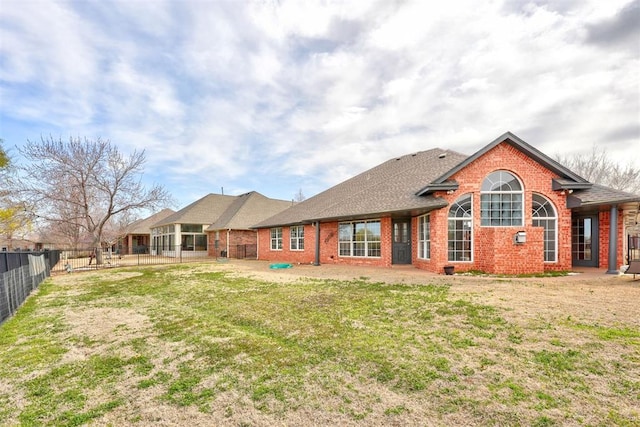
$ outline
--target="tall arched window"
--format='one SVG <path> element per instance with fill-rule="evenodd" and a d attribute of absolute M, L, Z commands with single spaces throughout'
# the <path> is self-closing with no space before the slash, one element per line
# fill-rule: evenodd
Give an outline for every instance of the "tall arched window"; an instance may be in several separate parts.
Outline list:
<path fill-rule="evenodd" d="M 537 194 L 533 194 L 532 201 L 532 225 L 535 226 L 544 227 L 544 262 L 557 262 L 557 216 L 556 211 L 552 203 L 548 199 L 541 195 Z"/>
<path fill-rule="evenodd" d="M 460 196 L 450 208 L 448 218 L 448 261 L 472 261 L 472 199 L 471 194 Z"/>
<path fill-rule="evenodd" d="M 481 226 L 523 226 L 523 189 L 519 180 L 511 172 L 499 170 L 493 172 L 486 177 L 481 186 Z"/>

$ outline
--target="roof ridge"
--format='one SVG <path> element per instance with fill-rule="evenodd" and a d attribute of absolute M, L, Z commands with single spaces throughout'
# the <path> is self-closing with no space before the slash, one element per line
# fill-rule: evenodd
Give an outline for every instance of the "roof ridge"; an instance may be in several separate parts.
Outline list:
<path fill-rule="evenodd" d="M 252 191 L 239 196 L 238 195 L 238 199 L 231 204 L 220 216 L 216 222 L 218 222 L 224 218 L 226 223 L 230 223 L 237 217 L 244 207 L 252 197 L 260 193 L 254 192 L 256 191 Z M 237 204 L 238 205 L 234 212 L 230 212 L 229 211 Z M 227 220 L 225 216 L 229 212 L 230 216 Z"/>

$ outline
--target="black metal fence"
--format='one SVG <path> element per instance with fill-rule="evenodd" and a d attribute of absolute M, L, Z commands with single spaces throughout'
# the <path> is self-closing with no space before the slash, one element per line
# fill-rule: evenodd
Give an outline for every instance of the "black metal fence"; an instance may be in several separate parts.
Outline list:
<path fill-rule="evenodd" d="M 51 266 L 57 263 L 60 255 L 59 251 L 45 251 L 41 252 L 0 252 L 0 324 L 13 315 L 31 293 L 35 289 L 50 275 L 51 270 Z"/>
<path fill-rule="evenodd" d="M 41 282 L 53 272 L 64 272 L 69 273 L 116 267 L 168 264 L 173 264 L 217 259 L 219 257 L 210 257 L 206 250 L 195 251 L 181 246 L 159 249 L 136 247 L 132 252 L 113 249 L 90 248 L 78 249 L 49 250 L 41 252 L 30 251 L 10 252 L 0 252 L 0 323 L 12 315 L 34 289 L 38 287 Z M 255 257 L 257 252 L 255 245 L 242 245 L 243 249 L 243 258 Z"/>
<path fill-rule="evenodd" d="M 243 245 L 237 245 L 236 250 L 235 257 L 238 259 L 257 259 L 257 244 L 245 244 Z"/>
<path fill-rule="evenodd" d="M 70 249 L 60 251 L 60 258 L 56 265 L 52 265 L 52 272 L 65 272 L 69 273 L 99 269 L 106 268 L 130 266 L 155 265 L 162 264 L 173 264 L 211 259 L 206 251 L 197 251 L 187 250 L 179 246 L 168 249 L 139 251 L 132 251 L 135 253 L 130 254 L 126 251 L 114 249 L 87 248 L 81 249 Z"/>

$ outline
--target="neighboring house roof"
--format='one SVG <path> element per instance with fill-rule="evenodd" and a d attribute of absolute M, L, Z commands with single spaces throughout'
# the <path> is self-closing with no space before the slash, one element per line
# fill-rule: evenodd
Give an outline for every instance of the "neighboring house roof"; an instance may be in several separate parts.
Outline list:
<path fill-rule="evenodd" d="M 415 195 L 426 183 L 430 182 L 464 160 L 467 156 L 453 151 L 436 148 L 403 156 L 389 160 L 296 205 L 266 220 L 256 224 L 255 228 L 270 227 L 322 220 L 330 220 L 354 218 L 362 218 L 383 213 L 394 213 L 412 215 L 430 211 L 448 205 L 443 199 L 432 196 L 421 196 Z"/>
<path fill-rule="evenodd" d="M 127 226 L 125 232 L 127 235 L 132 234 L 150 234 L 150 230 L 154 224 L 175 213 L 173 209 L 166 208 L 146 218 L 138 220 L 133 222 Z"/>
<path fill-rule="evenodd" d="M 268 198 L 257 192 L 253 191 L 239 196 L 234 196 L 215 194 L 210 194 L 194 202 L 182 209 L 152 224 L 151 228 L 178 223 L 183 224 L 202 224 L 209 225 L 208 231 L 224 229 L 249 229 L 255 224 L 290 207 L 293 202 Z"/>
<path fill-rule="evenodd" d="M 210 224 L 218 219 L 237 198 L 237 196 L 224 195 L 211 193 L 196 201 L 190 204 L 184 208 L 161 220 L 152 225 L 153 228 L 161 226 L 179 223 L 184 224 Z"/>
<path fill-rule="evenodd" d="M 293 202 L 268 198 L 257 192 L 253 191 L 236 197 L 236 199 L 215 222 L 208 227 L 207 231 L 227 229 L 242 230 L 248 230 L 255 224 L 283 211 L 293 205 Z"/>

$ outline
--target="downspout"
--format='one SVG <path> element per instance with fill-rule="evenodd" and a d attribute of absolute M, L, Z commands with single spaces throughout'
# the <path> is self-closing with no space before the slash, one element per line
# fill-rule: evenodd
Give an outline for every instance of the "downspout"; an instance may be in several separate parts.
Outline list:
<path fill-rule="evenodd" d="M 316 229 L 315 250 L 315 255 L 314 266 L 319 266 L 320 264 L 320 222 L 316 220 L 315 225 Z"/>
<path fill-rule="evenodd" d="M 231 229 L 229 229 L 227 230 L 226 247 L 226 258 L 228 259 L 230 255 L 229 246 L 230 237 L 230 233 Z M 237 257 L 237 252 L 236 254 L 236 259 Z"/>
<path fill-rule="evenodd" d="M 255 230 L 256 236 L 256 260 L 260 259 L 259 256 L 259 230 Z"/>
<path fill-rule="evenodd" d="M 618 209 L 617 205 L 612 205 L 610 212 L 610 219 L 609 240 L 609 244 L 608 267 L 607 274 L 618 274 L 617 265 L 617 251 L 618 221 Z"/>

